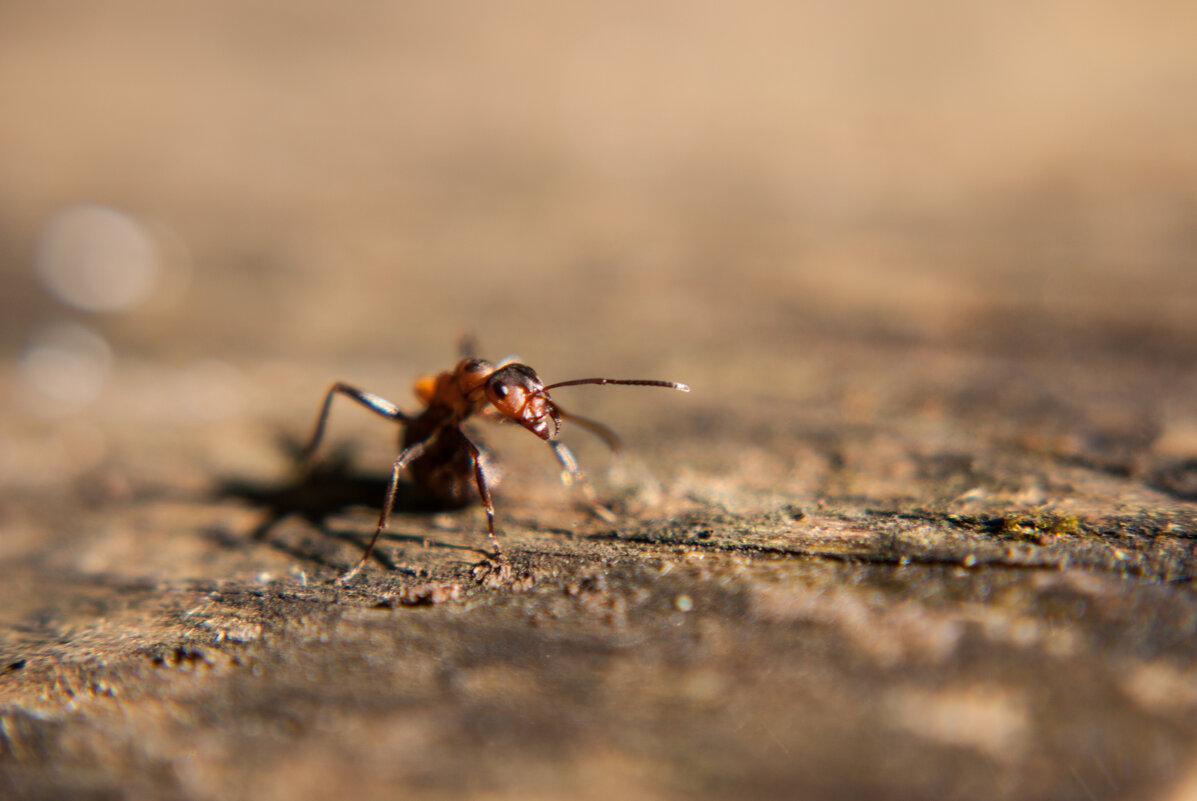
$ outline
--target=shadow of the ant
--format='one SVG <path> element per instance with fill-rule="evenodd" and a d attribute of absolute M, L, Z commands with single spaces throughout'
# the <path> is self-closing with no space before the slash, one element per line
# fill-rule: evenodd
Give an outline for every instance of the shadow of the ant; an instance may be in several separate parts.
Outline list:
<path fill-rule="evenodd" d="M 352 449 L 342 445 L 304 471 L 298 469 L 286 479 L 274 482 L 257 482 L 236 478 L 227 479 L 217 485 L 213 493 L 219 500 L 236 499 L 262 510 L 262 519 L 249 533 L 248 539 L 265 544 L 291 557 L 339 571 L 348 567 L 335 559 L 330 549 L 309 543 L 299 545 L 271 535 L 278 525 L 291 518 L 300 518 L 332 541 L 346 542 L 363 550 L 373 533 L 373 526 L 349 529 L 330 525 L 330 519 L 354 508 L 378 509 L 387 492 L 389 476 L 365 474 L 350 469 Z M 402 515 L 430 515 L 461 509 L 466 505 L 448 505 L 416 484 L 401 480 L 391 509 Z M 383 533 L 383 539 L 467 551 L 481 550 L 472 546 L 433 540 L 424 534 Z M 242 547 L 247 540 L 218 532 L 212 535 L 224 547 Z M 372 557 L 389 569 L 402 569 L 380 549 L 376 549 Z M 293 458 L 300 449 L 290 439 L 280 439 L 280 446 Z"/>

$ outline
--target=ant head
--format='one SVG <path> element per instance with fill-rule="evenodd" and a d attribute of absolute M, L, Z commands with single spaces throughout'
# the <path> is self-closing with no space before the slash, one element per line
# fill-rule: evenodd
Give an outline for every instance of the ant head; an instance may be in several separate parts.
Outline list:
<path fill-rule="evenodd" d="M 560 426 L 559 414 L 545 391 L 545 386 L 531 367 L 523 364 L 512 363 L 493 371 L 486 380 L 485 389 L 487 399 L 505 417 L 521 425 L 547 441 L 556 436 Z"/>

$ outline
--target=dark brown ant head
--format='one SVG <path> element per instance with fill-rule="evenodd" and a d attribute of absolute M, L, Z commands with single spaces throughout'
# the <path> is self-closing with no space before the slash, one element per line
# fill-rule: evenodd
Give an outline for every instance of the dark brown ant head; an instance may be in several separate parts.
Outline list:
<path fill-rule="evenodd" d="M 531 367 L 514 362 L 499 368 L 491 373 L 485 384 L 486 397 L 495 408 L 508 419 L 518 423 L 546 441 L 555 437 L 560 427 L 560 419 L 557 410 L 545 391 L 545 386 Z"/>

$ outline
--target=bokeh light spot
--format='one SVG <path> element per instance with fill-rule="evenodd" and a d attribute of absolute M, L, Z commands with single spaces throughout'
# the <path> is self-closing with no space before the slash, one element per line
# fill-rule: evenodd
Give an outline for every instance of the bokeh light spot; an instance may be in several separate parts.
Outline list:
<path fill-rule="evenodd" d="M 84 326 L 71 322 L 59 322 L 36 331 L 31 342 L 22 354 L 17 373 L 27 389 L 36 411 L 50 415 L 75 412 L 92 403 L 98 396 L 108 375 L 112 360 L 111 348 L 103 338 Z"/>
<path fill-rule="evenodd" d="M 45 288 L 61 302 L 84 311 L 103 312 L 127 311 L 143 303 L 154 290 L 161 269 L 159 256 L 153 237 L 139 221 L 127 214 L 103 205 L 84 203 L 64 207 L 50 216 L 42 227 L 35 256 L 35 271 Z"/>

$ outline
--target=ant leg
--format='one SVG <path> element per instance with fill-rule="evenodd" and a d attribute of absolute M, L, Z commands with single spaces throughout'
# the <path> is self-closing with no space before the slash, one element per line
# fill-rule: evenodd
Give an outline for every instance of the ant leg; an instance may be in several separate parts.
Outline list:
<path fill-rule="evenodd" d="M 502 558 L 502 551 L 495 533 L 495 516 L 493 504 L 486 484 L 482 461 L 482 450 L 462 432 L 462 438 L 470 451 L 473 463 L 476 483 L 480 498 L 487 515 L 488 531 L 489 539 L 494 548 L 494 555 L 498 558 Z"/>
<path fill-rule="evenodd" d="M 413 444 L 403 450 L 395 460 L 386 495 L 380 514 L 375 532 L 357 565 L 339 577 L 336 582 L 339 585 L 344 585 L 353 579 L 365 566 L 381 534 L 388 524 L 389 518 L 396 495 L 400 475 L 405 466 L 425 452 L 429 440 L 424 440 Z"/>
<path fill-rule="evenodd" d="M 411 419 L 394 404 L 378 396 L 338 381 L 327 392 L 323 401 L 319 415 L 308 443 L 299 454 L 302 464 L 309 465 L 313 455 L 322 440 L 333 397 L 337 394 L 343 394 L 383 417 L 402 423 L 407 422 Z"/>
<path fill-rule="evenodd" d="M 471 359 L 478 358 L 478 346 L 476 336 L 472 333 L 468 333 L 463 336 L 459 342 L 458 349 L 460 358 L 465 359 Z"/>
<path fill-rule="evenodd" d="M 562 481 L 566 486 L 577 483 L 595 515 L 606 522 L 614 523 L 617 519 L 612 512 L 600 504 L 596 493 L 578 464 L 571 451 L 560 441 L 549 439 L 548 442 L 553 449 L 556 457 L 563 468 Z"/>
<path fill-rule="evenodd" d="M 616 433 L 606 425 L 592 419 L 569 413 L 554 403 L 553 405 L 562 420 L 569 421 L 588 431 L 600 439 L 609 447 L 612 452 L 619 453 L 622 448 L 622 442 Z"/>

